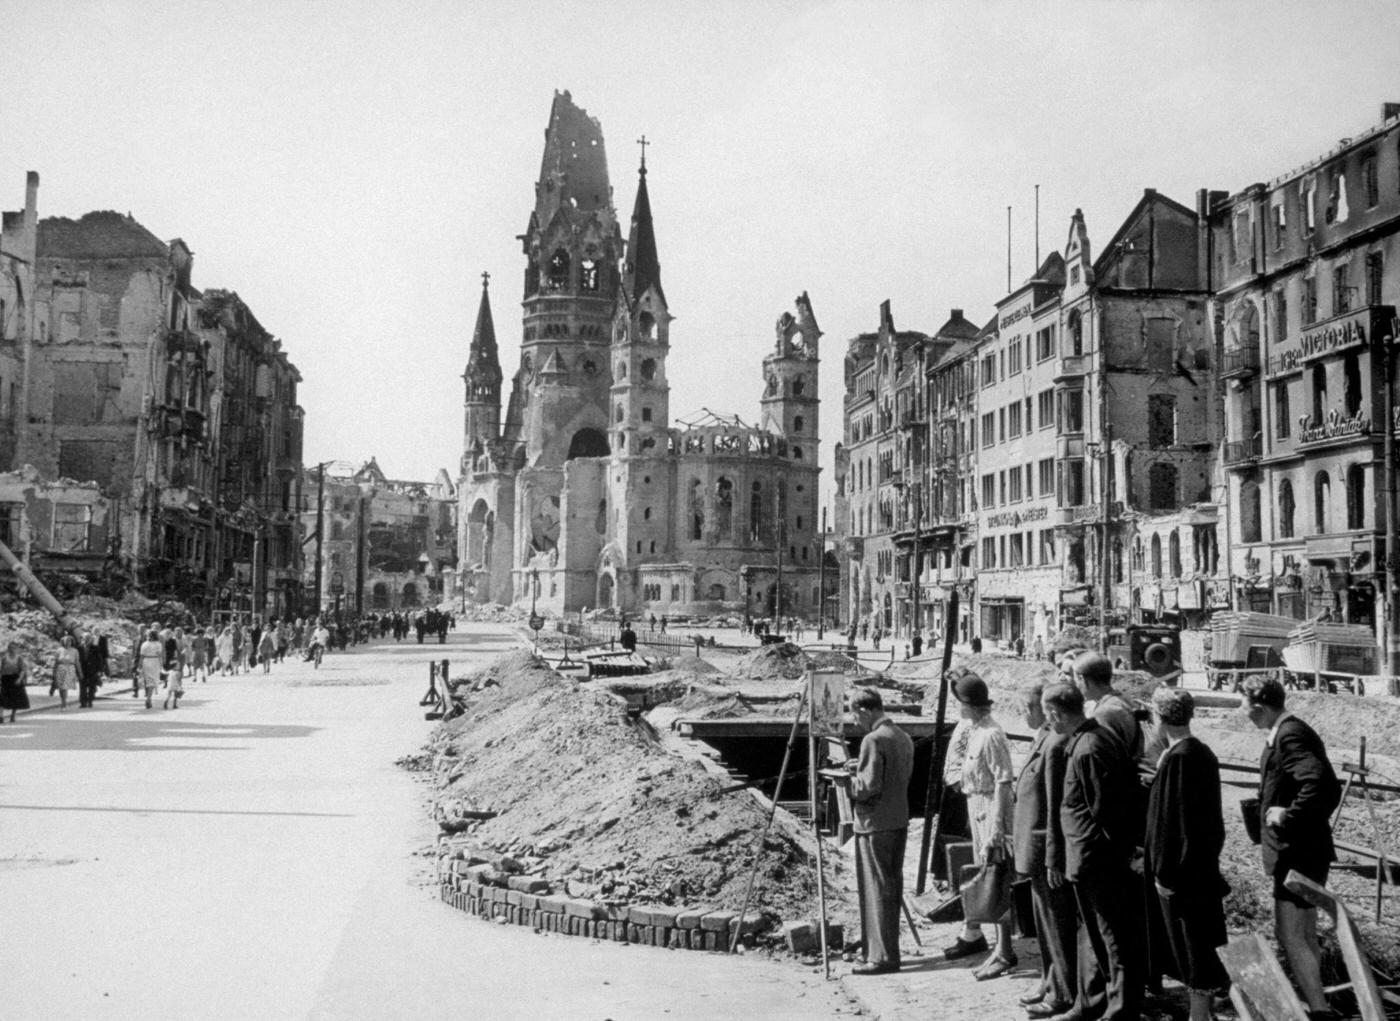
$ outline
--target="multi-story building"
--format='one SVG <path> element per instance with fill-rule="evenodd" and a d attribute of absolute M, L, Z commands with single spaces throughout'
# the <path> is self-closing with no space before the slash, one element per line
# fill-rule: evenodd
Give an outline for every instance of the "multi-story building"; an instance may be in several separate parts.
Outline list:
<path fill-rule="evenodd" d="M 1057 443 L 1055 424 L 1055 395 L 1061 292 L 1065 279 L 1063 257 L 1053 252 L 1032 277 L 997 303 L 995 327 L 979 339 L 969 356 L 976 375 L 976 437 L 977 577 L 975 606 L 968 607 L 983 641 L 1031 642 L 1036 635 L 1044 639 L 1057 624 L 1062 572 L 1055 542 Z"/>
<path fill-rule="evenodd" d="M 19 407 L 12 411 L 5 466 L 32 465 L 34 479 L 95 484 L 101 500 L 55 501 L 47 537 L 29 527 L 25 539 L 36 569 L 75 572 L 115 589 L 132 580 L 150 594 L 181 599 L 197 611 L 238 611 L 269 615 L 291 612 L 298 598 L 300 541 L 294 512 L 301 451 L 300 409 L 296 405 L 297 370 L 236 297 L 219 291 L 202 294 L 191 285 L 192 255 L 183 241 L 162 242 L 129 216 L 96 211 L 77 219 L 36 219 L 37 176 L 32 175 L 24 214 L 6 217 L 7 252 L 29 245 L 35 277 L 18 324 L 0 347 L 0 393 L 9 355 L 17 360 Z"/>
<path fill-rule="evenodd" d="M 613 204 L 601 127 L 564 93 L 554 96 L 535 204 L 525 233 L 524 316 L 520 364 L 502 417 L 502 375 L 485 288 L 466 372 L 466 414 L 459 515 L 464 582 L 475 601 L 514 602 L 560 611 L 600 606 L 624 612 L 814 615 L 820 603 L 818 372 L 820 331 L 805 293 L 777 322 L 773 349 L 763 358 L 759 423 L 750 427 L 736 416 L 705 413 L 672 426 L 666 364 L 672 319 L 662 282 L 644 161 L 626 240 Z"/>
<path fill-rule="evenodd" d="M 34 292 L 37 240 L 37 197 L 40 175 L 29 171 L 26 180 L 25 204 L 22 210 L 4 213 L 0 221 L 0 466 L 8 467 L 14 464 L 23 388 L 24 353 L 31 341 L 35 303 Z"/>
<path fill-rule="evenodd" d="M 1400 104 L 1385 104 L 1380 125 L 1349 138 L 1307 165 L 1229 196 L 1211 194 L 1209 210 L 1211 264 L 1215 278 L 1214 317 L 1221 332 L 1225 420 L 1224 467 L 1230 499 L 1228 559 L 1234 605 L 1303 618 L 1329 611 L 1336 620 L 1375 625 L 1384 590 L 1386 367 L 1396 332 L 1394 309 L 1400 294 L 1400 214 Z"/>
<path fill-rule="evenodd" d="M 1218 494 L 1213 490 L 1217 428 L 1213 389 L 1214 355 L 1206 317 L 1208 292 L 1203 223 L 1196 212 L 1149 189 L 1095 260 L 1081 212 L 1075 211 L 1063 255 L 1066 273 L 1056 369 L 1059 518 L 1056 523 L 1063 566 L 1060 622 L 1121 623 L 1180 615 L 1183 622 L 1197 624 L 1223 573 L 1217 554 Z"/>
<path fill-rule="evenodd" d="M 304 531 L 316 541 L 308 560 L 303 581 L 308 592 L 316 592 L 316 549 L 320 554 L 321 607 L 327 611 L 345 613 L 403 611 L 438 605 L 456 592 L 457 549 L 456 490 L 444 469 L 430 482 L 388 479 L 373 457 L 350 474 L 320 474 L 321 466 L 306 473 L 303 482 L 302 514 Z"/>
<path fill-rule="evenodd" d="M 915 618 L 931 637 L 945 635 L 948 603 L 954 590 L 959 592 L 959 638 L 965 641 L 972 631 L 968 621 L 975 589 L 972 546 L 976 533 L 976 519 L 968 497 L 973 482 L 976 394 L 972 353 L 981 330 L 965 318 L 962 309 L 953 309 L 944 325 L 933 334 L 931 349 L 938 353 L 931 357 L 925 356 L 922 416 L 926 423 L 927 448 L 922 464 L 923 517 L 918 521 L 921 551 L 919 612 Z"/>
<path fill-rule="evenodd" d="M 941 353 L 926 333 L 896 330 L 888 300 L 881 304 L 878 331 L 859 335 L 848 342 L 845 366 L 843 461 L 846 474 L 842 487 L 845 502 L 839 525 L 845 531 L 842 547 L 849 620 L 890 634 L 907 632 L 913 605 L 911 569 L 916 501 L 926 502 L 927 488 L 915 467 L 920 464 L 927 444 L 923 378 L 926 363 Z"/>

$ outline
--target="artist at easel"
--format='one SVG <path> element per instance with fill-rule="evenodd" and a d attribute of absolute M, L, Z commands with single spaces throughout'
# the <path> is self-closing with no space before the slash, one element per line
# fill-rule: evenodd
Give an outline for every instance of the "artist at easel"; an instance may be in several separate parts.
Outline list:
<path fill-rule="evenodd" d="M 845 764 L 851 773 L 850 792 L 853 805 L 856 867 L 860 886 L 862 935 L 867 963 L 852 970 L 856 975 L 877 975 L 898 971 L 901 963 L 899 939 L 904 857 L 909 819 L 908 788 L 913 766 L 913 741 L 885 715 L 882 698 L 876 689 L 863 688 L 855 690 L 850 703 L 858 728 L 864 732 L 858 758 Z"/>

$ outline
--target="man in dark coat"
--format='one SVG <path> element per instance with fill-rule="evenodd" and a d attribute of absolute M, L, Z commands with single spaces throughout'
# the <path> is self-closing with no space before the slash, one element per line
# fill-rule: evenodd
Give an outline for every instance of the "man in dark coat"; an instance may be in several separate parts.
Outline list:
<path fill-rule="evenodd" d="M 1135 771 L 1120 740 L 1095 721 L 1084 716 L 1084 695 L 1075 687 L 1058 683 L 1045 689 L 1041 702 L 1051 727 L 1066 739 L 1066 774 L 1060 817 L 1065 844 L 1065 876 L 1072 885 L 1080 914 L 1079 981 L 1075 1003 L 1069 1010 L 1054 1016 L 1055 1021 L 1083 1021 L 1100 1017 L 1106 1021 L 1138 1021 L 1143 988 L 1139 931 L 1142 901 L 1130 865 L 1136 841 L 1124 809 L 1139 797 Z"/>
<path fill-rule="evenodd" d="M 1031 1017 L 1043 1018 L 1068 1010 L 1073 1004 L 1077 988 L 1075 944 L 1078 918 L 1072 890 L 1063 880 L 1064 842 L 1058 816 L 1063 792 L 1066 738 L 1049 728 L 1041 703 L 1043 685 L 1036 685 L 1026 693 L 1027 723 L 1036 729 L 1028 756 L 1017 778 L 1013 822 L 1013 850 L 1017 873 L 1030 878 L 1036 933 L 1042 961 L 1042 980 L 1022 1001 Z M 1056 887 L 1049 884 L 1049 869 L 1056 873 Z"/>
<path fill-rule="evenodd" d="M 908 787 L 913 767 L 913 741 L 885 715 L 881 696 L 875 689 L 863 688 L 853 694 L 850 705 L 858 727 L 865 732 L 857 759 L 845 763 L 851 773 L 850 794 L 853 805 L 856 866 L 860 890 L 862 932 L 867 964 L 852 971 L 857 975 L 875 975 L 899 971 L 901 960 L 899 944 L 904 856 L 909 820 Z"/>
<path fill-rule="evenodd" d="M 1316 931 L 1317 910 L 1282 885 L 1289 871 L 1293 869 L 1323 885 L 1335 856 L 1330 817 L 1340 798 L 1340 788 L 1320 737 L 1309 725 L 1285 710 L 1285 691 L 1276 678 L 1254 675 L 1243 684 L 1244 707 L 1251 722 L 1269 735 L 1261 760 L 1259 798 L 1262 862 L 1274 885 L 1276 934 L 1313 1018 L 1333 1017 L 1324 995 L 1320 970 L 1320 951 Z"/>
<path fill-rule="evenodd" d="M 1143 867 L 1154 892 L 1149 908 L 1161 925 L 1151 927 L 1154 955 L 1189 989 L 1190 1021 L 1211 1021 L 1212 994 L 1230 983 L 1216 952 L 1227 940 L 1222 899 L 1230 890 L 1219 871 L 1219 857 L 1225 843 L 1218 760 L 1210 748 L 1190 733 L 1190 721 L 1194 714 L 1194 697 L 1186 689 L 1164 686 L 1154 690 L 1152 702 L 1159 731 L 1168 743 L 1160 758 L 1149 794 Z"/>

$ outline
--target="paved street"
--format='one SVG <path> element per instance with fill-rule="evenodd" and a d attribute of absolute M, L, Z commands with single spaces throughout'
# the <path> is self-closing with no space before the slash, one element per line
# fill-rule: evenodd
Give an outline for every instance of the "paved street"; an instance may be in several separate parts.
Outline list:
<path fill-rule="evenodd" d="M 192 687 L 178 711 L 163 711 L 110 689 L 94 711 L 34 711 L 0 727 L 0 906 L 6 936 L 0 1014 L 9 1019 L 112 1018 L 365 1018 L 457 1016 L 492 1018 L 848 1017 L 852 1010 L 838 988 L 794 966 L 604 944 L 493 926 L 446 908 L 428 884 L 433 830 L 422 808 L 423 787 L 393 761 L 420 748 L 430 728 L 416 702 L 426 685 L 426 660 L 447 654 L 456 673 L 513 643 L 500 628 L 468 624 L 441 646 L 391 643 L 328 656 L 319 672 L 299 663 Z"/>

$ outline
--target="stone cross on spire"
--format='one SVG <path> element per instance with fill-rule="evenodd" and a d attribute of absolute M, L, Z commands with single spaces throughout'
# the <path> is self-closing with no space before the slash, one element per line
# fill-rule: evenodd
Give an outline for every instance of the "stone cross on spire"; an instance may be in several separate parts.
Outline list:
<path fill-rule="evenodd" d="M 481 275 L 483 283 L 483 290 L 490 286 L 489 285 L 490 274 L 489 271 L 483 271 Z"/>
<path fill-rule="evenodd" d="M 646 148 L 650 143 L 643 134 L 637 141 L 641 149 L 641 163 L 640 170 L 644 175 L 646 171 L 645 164 L 645 154 Z"/>

